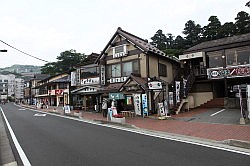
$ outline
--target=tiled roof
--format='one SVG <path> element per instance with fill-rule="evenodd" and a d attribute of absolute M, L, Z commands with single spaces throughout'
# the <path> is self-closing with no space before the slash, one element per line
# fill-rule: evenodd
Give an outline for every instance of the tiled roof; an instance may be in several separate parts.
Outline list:
<path fill-rule="evenodd" d="M 186 52 L 198 51 L 204 49 L 215 47 L 226 45 L 232 44 L 235 43 L 240 43 L 248 41 L 250 41 L 250 33 L 246 33 L 248 34 L 245 34 L 229 37 L 224 38 L 210 41 L 203 42 L 194 46 L 190 48 L 185 51 Z"/>
<path fill-rule="evenodd" d="M 167 55 L 163 52 L 151 44 L 146 40 L 132 34 L 123 30 L 119 27 L 118 28 L 118 29 L 102 52 L 99 58 L 105 53 L 106 49 L 108 49 L 110 44 L 111 44 L 113 40 L 118 34 L 122 36 L 128 40 L 128 41 L 132 43 L 138 47 L 146 53 L 151 53 L 149 52 L 156 54 L 160 56 L 165 57 L 176 62 L 179 62 L 178 58 L 177 58 L 173 56 L 169 56 Z"/>
<path fill-rule="evenodd" d="M 120 87 L 124 84 L 122 83 L 116 83 L 114 84 L 110 84 L 102 89 L 104 90 L 102 91 L 113 91 L 111 92 L 116 91 L 119 89 L 120 89 Z"/>
<path fill-rule="evenodd" d="M 122 85 L 121 87 L 120 85 L 119 92 L 121 90 L 123 86 L 127 84 L 131 79 L 133 80 L 145 90 L 149 89 L 148 88 L 146 84 L 147 84 L 147 78 L 145 78 L 133 75 L 132 73 Z"/>

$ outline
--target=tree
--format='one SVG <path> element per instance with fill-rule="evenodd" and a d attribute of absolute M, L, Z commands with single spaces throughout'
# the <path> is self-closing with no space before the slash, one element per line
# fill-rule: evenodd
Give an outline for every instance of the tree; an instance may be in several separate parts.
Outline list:
<path fill-rule="evenodd" d="M 41 68 L 41 73 L 43 74 L 56 75 L 58 72 L 56 66 L 56 62 L 51 62 L 53 63 L 47 63 L 43 66 Z"/>
<path fill-rule="evenodd" d="M 185 49 L 186 48 L 185 44 L 186 46 L 186 41 L 185 40 L 182 36 L 178 35 L 175 39 L 174 41 L 173 48 L 178 49 Z"/>
<path fill-rule="evenodd" d="M 232 36 L 236 34 L 236 28 L 234 23 L 232 22 L 226 22 L 226 23 L 222 25 L 219 31 L 220 35 L 223 39 L 223 37 L 228 37 Z"/>
<path fill-rule="evenodd" d="M 249 33 L 250 31 L 250 18 L 249 14 L 243 11 L 242 11 L 238 13 L 236 19 L 235 17 L 236 22 L 235 20 L 236 32 L 238 34 L 242 34 Z"/>
<path fill-rule="evenodd" d="M 174 40 L 174 36 L 170 33 L 167 34 L 167 40 L 166 38 L 167 44 L 166 48 L 170 49 L 173 48 Z"/>
<path fill-rule="evenodd" d="M 206 41 L 214 40 L 217 39 L 221 38 L 220 34 L 219 32 L 221 27 L 221 23 L 217 17 L 218 16 L 212 16 L 208 19 L 209 23 L 208 25 L 203 27 L 203 36 Z"/>
<path fill-rule="evenodd" d="M 187 45 L 185 46 L 190 47 L 191 47 L 199 43 L 201 39 L 201 35 L 202 29 L 200 25 L 199 24 L 195 24 L 195 22 L 191 20 L 189 20 L 185 25 L 185 27 L 183 33 L 184 34 L 186 35 L 185 40 L 186 38 Z"/>
<path fill-rule="evenodd" d="M 46 74 L 53 75 L 65 72 L 68 72 L 73 69 L 74 66 L 80 63 L 85 59 L 85 55 L 80 53 L 78 53 L 74 50 L 70 49 L 72 50 L 62 52 L 57 58 L 58 61 L 56 62 L 48 63 L 43 66 L 41 70 L 43 74 Z"/>
<path fill-rule="evenodd" d="M 153 37 L 151 37 L 152 42 L 149 43 L 155 45 L 158 49 L 163 50 L 167 49 L 166 48 L 167 38 L 165 34 L 163 34 L 163 31 L 159 29 Z"/>

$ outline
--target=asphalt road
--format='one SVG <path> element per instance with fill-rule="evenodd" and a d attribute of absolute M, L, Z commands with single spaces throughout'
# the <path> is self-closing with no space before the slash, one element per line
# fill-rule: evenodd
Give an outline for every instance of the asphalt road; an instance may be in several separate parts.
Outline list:
<path fill-rule="evenodd" d="M 239 165 L 244 166 L 248 166 L 250 162 L 250 156 L 211 148 L 158 138 L 152 137 L 115 129 L 63 118 L 51 115 L 42 116 L 36 112 L 31 111 L 27 109 L 23 110 L 10 103 L 2 106 L 4 112 L 15 134 L 31 165 L 36 166 L 79 166 L 100 166 L 104 165 L 113 166 L 126 166 L 131 165 L 146 166 L 157 165 L 204 166 L 219 166 L 223 165 L 232 166 Z"/>

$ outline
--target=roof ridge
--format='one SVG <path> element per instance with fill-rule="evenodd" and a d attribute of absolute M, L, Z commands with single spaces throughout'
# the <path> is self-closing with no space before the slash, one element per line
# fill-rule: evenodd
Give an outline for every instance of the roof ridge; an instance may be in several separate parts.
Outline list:
<path fill-rule="evenodd" d="M 117 30 L 119 33 L 119 31 L 127 34 L 141 40 L 148 43 L 148 40 L 147 39 L 143 39 L 135 35 L 124 30 L 120 27 L 119 26 Z"/>

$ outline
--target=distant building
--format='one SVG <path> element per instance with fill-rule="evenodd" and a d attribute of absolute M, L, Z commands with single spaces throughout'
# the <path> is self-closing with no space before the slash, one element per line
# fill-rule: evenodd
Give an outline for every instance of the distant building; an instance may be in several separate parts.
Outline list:
<path fill-rule="evenodd" d="M 15 75 L 11 74 L 7 75 L 0 75 L 0 99 L 7 99 L 7 97 L 13 97 L 14 95 L 14 87 L 15 79 Z"/>
<path fill-rule="evenodd" d="M 16 78 L 15 81 L 15 99 L 20 100 L 24 98 L 24 80 L 20 78 Z"/>

